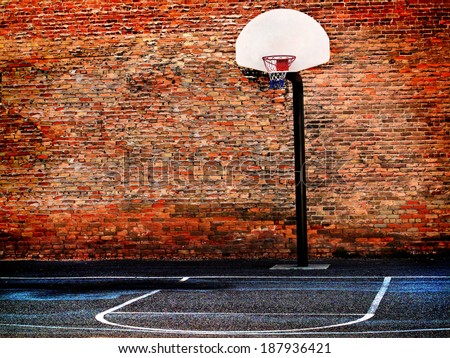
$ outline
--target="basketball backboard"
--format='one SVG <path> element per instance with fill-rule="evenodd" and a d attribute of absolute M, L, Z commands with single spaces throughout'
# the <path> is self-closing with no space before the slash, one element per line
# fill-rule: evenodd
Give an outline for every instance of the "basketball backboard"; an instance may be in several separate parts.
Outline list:
<path fill-rule="evenodd" d="M 329 39 L 326 33 L 320 24 L 310 16 L 296 10 L 288 9 L 277 9 L 264 12 L 253 19 L 244 27 L 236 41 L 236 61 L 239 66 L 253 69 L 265 72 L 268 72 L 263 60 L 264 56 L 281 55 L 295 56 L 295 60 L 291 64 L 288 72 L 296 72 L 326 63 L 330 59 Z"/>
<path fill-rule="evenodd" d="M 284 78 L 288 72 L 297 72 L 294 76 L 291 76 L 294 120 L 294 143 L 296 204 L 297 238 L 297 267 L 308 267 L 307 219 L 306 196 L 306 181 L 303 88 L 301 76 L 298 72 L 325 63 L 330 59 L 329 39 L 326 33 L 319 23 L 309 16 L 299 11 L 288 9 L 277 9 L 265 12 L 250 21 L 242 30 L 236 41 L 236 61 L 239 66 L 269 73 L 270 88 L 277 89 L 284 87 Z"/>

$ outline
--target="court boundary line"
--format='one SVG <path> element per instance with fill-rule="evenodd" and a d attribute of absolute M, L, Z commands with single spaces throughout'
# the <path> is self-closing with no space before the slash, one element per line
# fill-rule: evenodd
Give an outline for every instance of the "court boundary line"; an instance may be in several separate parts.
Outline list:
<path fill-rule="evenodd" d="M 392 330 L 370 331 L 354 331 L 348 332 L 344 331 L 340 332 L 319 332 L 307 332 L 285 333 L 287 335 L 346 335 L 369 334 L 403 333 L 422 332 L 429 332 L 450 331 L 450 327 L 438 327 L 434 328 L 422 328 L 408 329 Z M 64 326 L 56 326 L 34 325 L 18 324 L 0 323 L 0 327 L 12 327 L 28 329 L 29 328 L 51 329 L 66 330 L 75 330 L 94 331 L 117 332 L 123 332 L 142 333 L 144 332 L 134 329 L 109 328 L 103 327 L 86 327 Z"/>
<path fill-rule="evenodd" d="M 282 332 L 278 335 L 285 336 L 315 336 L 347 336 L 364 335 L 402 334 L 426 332 L 441 332 L 450 331 L 450 327 L 430 327 L 428 328 L 394 329 L 380 330 L 354 331 L 313 331 L 291 332 Z M 146 333 L 141 330 L 114 327 L 65 326 L 49 325 L 41 325 L 10 323 L 0 323 L 0 327 L 15 327 L 19 329 L 24 329 L 35 328 L 51 330 L 114 332 Z M 224 279 L 229 278 L 246 279 L 354 279 L 375 279 L 383 277 L 378 275 L 358 276 L 238 276 L 234 275 L 230 276 L 222 275 L 223 276 L 213 275 L 209 276 L 204 275 L 200 276 L 192 276 L 189 278 L 210 279 L 217 278 Z M 0 277 L 0 279 L 45 280 L 71 279 L 72 280 L 95 279 L 171 279 L 181 279 L 183 276 L 100 276 L 70 277 L 66 276 L 56 277 L 21 277 L 15 276 L 13 277 Z M 393 279 L 450 279 L 449 275 L 400 275 L 398 276 L 389 276 Z M 5 337 L 3 332 L 1 336 Z M 168 333 L 161 333 L 164 335 Z"/>
<path fill-rule="evenodd" d="M 121 324 L 109 321 L 104 317 L 107 315 L 113 313 L 119 309 L 127 306 L 140 300 L 153 295 L 161 291 L 162 290 L 156 290 L 125 302 L 120 305 L 111 308 L 96 315 L 96 319 L 101 322 L 109 325 L 129 329 L 134 329 L 138 331 L 144 331 L 157 333 L 176 334 L 205 335 L 215 335 L 219 336 L 228 335 L 262 335 L 285 334 L 294 334 L 307 331 L 312 332 L 319 330 L 341 327 L 357 324 L 371 319 L 375 314 L 390 284 L 392 277 L 384 277 L 383 282 L 368 310 L 364 316 L 358 319 L 347 322 L 337 324 L 315 327 L 306 327 L 295 329 L 282 330 L 238 331 L 219 331 L 185 330 L 167 329 L 147 327 L 135 326 Z"/>

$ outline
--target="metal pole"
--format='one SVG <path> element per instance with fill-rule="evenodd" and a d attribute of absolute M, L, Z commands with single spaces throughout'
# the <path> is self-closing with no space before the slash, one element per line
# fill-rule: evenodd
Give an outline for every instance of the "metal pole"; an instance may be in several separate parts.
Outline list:
<path fill-rule="evenodd" d="M 293 84 L 293 102 L 294 136 L 295 175 L 296 205 L 296 225 L 297 247 L 297 267 L 308 267 L 308 261 L 307 226 L 306 185 L 305 145 L 304 114 L 303 85 L 300 73 L 289 73 L 287 77 Z"/>

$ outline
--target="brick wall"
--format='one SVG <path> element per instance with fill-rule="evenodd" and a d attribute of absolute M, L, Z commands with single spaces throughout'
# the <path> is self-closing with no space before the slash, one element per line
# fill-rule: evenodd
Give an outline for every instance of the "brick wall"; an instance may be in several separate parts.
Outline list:
<path fill-rule="evenodd" d="M 0 3 L 0 68 L 1 76 L 0 169 L 0 259 L 41 259 L 294 257 L 295 249 L 292 104 L 292 90 L 269 90 L 267 77 L 238 68 L 234 60 L 234 41 L 247 22 L 263 11 L 284 6 L 302 11 L 319 21 L 330 36 L 332 56 L 328 64 L 303 72 L 306 111 L 309 242 L 311 255 L 356 254 L 430 253 L 445 252 L 450 246 L 450 185 L 449 148 L 450 79 L 449 44 L 450 7 L 445 0 L 354 1 L 254 1 L 220 0 L 136 1 L 132 0 L 34 1 L 5 0 Z"/>

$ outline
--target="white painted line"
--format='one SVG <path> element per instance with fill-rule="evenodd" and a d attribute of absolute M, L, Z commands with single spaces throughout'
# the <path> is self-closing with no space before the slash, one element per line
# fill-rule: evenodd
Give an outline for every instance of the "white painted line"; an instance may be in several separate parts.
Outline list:
<path fill-rule="evenodd" d="M 185 281 L 189 280 L 190 277 L 184 277 L 179 281 L 182 282 L 187 282 Z"/>
<path fill-rule="evenodd" d="M 401 333 L 405 333 L 428 332 L 435 332 L 450 331 L 450 327 L 438 327 L 434 328 L 423 328 L 401 329 L 395 330 L 365 331 L 350 331 L 344 332 L 346 331 L 340 332 L 320 332 L 300 333 L 303 334 L 326 335 L 355 335 L 376 334 L 380 334 Z"/>
<path fill-rule="evenodd" d="M 60 326 L 52 325 L 48 326 L 44 325 L 39 325 L 17 324 L 12 324 L 0 323 L 0 327 L 9 327 L 22 328 L 31 329 L 29 328 L 46 329 L 67 330 L 71 330 L 94 331 L 105 331 L 114 332 L 121 331 L 136 332 L 136 330 L 134 329 L 130 329 L 126 330 L 124 329 L 110 328 L 106 328 L 88 327 L 66 326 Z"/>
<path fill-rule="evenodd" d="M 316 280 L 325 279 L 330 279 L 334 280 L 343 279 L 383 279 L 387 276 L 379 275 L 357 276 L 297 276 L 232 276 L 225 276 L 214 275 L 212 276 L 191 276 L 190 279 L 251 279 L 271 279 L 280 280 L 307 279 L 305 280 L 312 279 Z M 435 275 L 428 276 L 418 275 L 420 276 L 408 275 L 401 275 L 399 276 L 388 276 L 394 279 L 450 279 L 450 276 L 433 276 Z"/>
<path fill-rule="evenodd" d="M 210 316 L 215 316 L 213 315 L 222 316 L 286 316 L 362 316 L 366 314 L 362 313 L 269 313 L 247 312 L 151 312 L 153 311 L 145 312 L 134 311 L 129 312 L 115 311 L 108 314 L 127 315 L 134 315 L 132 314 L 141 315 L 170 316 L 172 315 L 177 316 L 187 315 Z"/>
<path fill-rule="evenodd" d="M 104 316 L 115 311 L 131 304 L 145 298 L 153 295 L 161 291 L 159 290 L 155 290 L 143 295 L 125 302 L 125 303 L 122 304 L 109 309 L 96 315 L 95 319 L 105 324 L 113 325 L 117 326 L 121 326 L 122 325 L 115 324 L 106 320 Z"/>
<path fill-rule="evenodd" d="M 131 300 L 98 314 L 95 318 L 100 322 L 111 325 L 128 329 L 135 329 L 139 331 L 143 331 L 159 333 L 178 334 L 203 335 L 262 335 L 285 334 L 296 334 L 307 331 L 313 333 L 321 330 L 346 326 L 353 325 L 369 320 L 374 316 L 388 288 L 391 281 L 391 277 L 385 277 L 382 285 L 370 306 L 366 314 L 362 317 L 358 319 L 342 323 L 324 326 L 282 330 L 271 330 L 249 331 L 212 331 L 190 330 L 168 329 L 126 325 L 111 322 L 105 319 L 105 316 L 133 303 L 150 296 L 160 291 L 161 290 L 154 291 Z"/>
<path fill-rule="evenodd" d="M 373 316 L 376 312 L 388 288 L 391 281 L 391 277 L 385 277 L 385 278 L 381 287 L 370 307 L 367 313 L 367 314 L 371 314 Z"/>
<path fill-rule="evenodd" d="M 370 331 L 366 331 L 326 332 L 288 332 L 283 334 L 290 335 L 354 335 L 375 334 L 398 333 L 430 332 L 435 332 L 450 331 L 450 327 L 437 327 L 435 328 L 416 328 L 410 329 L 390 330 Z M 134 329 L 112 328 L 82 327 L 72 326 L 54 326 L 38 325 L 16 324 L 12 324 L 0 323 L 0 327 L 11 327 L 28 329 L 32 328 L 56 330 L 71 330 L 94 331 L 119 332 L 128 332 L 135 333 L 141 331 Z"/>

